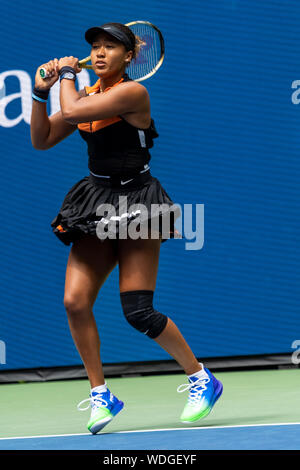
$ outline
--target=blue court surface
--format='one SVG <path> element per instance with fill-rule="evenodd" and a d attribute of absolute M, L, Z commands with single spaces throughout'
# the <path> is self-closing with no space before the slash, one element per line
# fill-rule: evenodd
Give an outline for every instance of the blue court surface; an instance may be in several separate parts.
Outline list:
<path fill-rule="evenodd" d="M 134 431 L 129 431 L 109 433 L 101 433 L 97 435 L 83 434 L 10 438 L 0 438 L 0 450 L 300 450 L 300 423 L 285 424 L 253 425 L 213 427 L 194 427 L 190 429 L 177 429 Z"/>

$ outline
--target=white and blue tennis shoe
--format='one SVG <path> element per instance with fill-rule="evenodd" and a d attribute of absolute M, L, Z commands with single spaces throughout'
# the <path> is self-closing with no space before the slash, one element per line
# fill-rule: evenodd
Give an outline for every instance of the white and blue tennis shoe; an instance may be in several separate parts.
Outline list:
<path fill-rule="evenodd" d="M 91 391 L 89 398 L 82 401 L 77 405 L 78 411 L 85 411 L 91 407 L 91 415 L 87 425 L 88 430 L 93 434 L 97 433 L 113 419 L 124 407 L 124 403 L 112 394 L 108 388 L 107 390 L 103 392 Z M 81 408 L 81 405 L 86 402 L 89 402 L 89 404 L 86 408 Z"/>
<path fill-rule="evenodd" d="M 198 377 L 197 375 L 189 376 L 188 379 L 189 383 L 180 385 L 176 391 L 180 393 L 189 390 L 188 400 L 179 419 L 185 423 L 190 423 L 206 417 L 211 411 L 216 402 L 222 394 L 223 386 L 221 382 L 215 378 L 211 372 L 208 369 L 204 368 L 204 372 Z"/>

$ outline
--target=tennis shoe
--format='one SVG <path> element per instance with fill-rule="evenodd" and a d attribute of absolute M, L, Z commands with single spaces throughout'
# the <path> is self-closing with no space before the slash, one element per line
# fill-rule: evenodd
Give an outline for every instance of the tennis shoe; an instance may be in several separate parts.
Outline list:
<path fill-rule="evenodd" d="M 180 393 L 189 390 L 189 396 L 186 404 L 180 417 L 180 420 L 185 423 L 190 423 L 206 417 L 211 411 L 216 402 L 221 395 L 223 390 L 223 386 L 221 382 L 217 380 L 209 370 L 205 368 L 204 370 L 207 375 L 203 377 L 192 376 L 188 378 L 189 383 L 180 385 L 177 389 L 177 392 Z"/>
<path fill-rule="evenodd" d="M 93 434 L 97 433 L 113 419 L 124 407 L 124 403 L 120 401 L 107 389 L 106 391 L 100 393 L 96 391 L 92 391 L 89 396 L 89 398 L 82 401 L 77 405 L 78 411 L 85 411 L 91 407 L 91 415 L 87 425 L 88 430 Z M 81 408 L 81 404 L 89 402 L 88 406 L 84 408 Z"/>

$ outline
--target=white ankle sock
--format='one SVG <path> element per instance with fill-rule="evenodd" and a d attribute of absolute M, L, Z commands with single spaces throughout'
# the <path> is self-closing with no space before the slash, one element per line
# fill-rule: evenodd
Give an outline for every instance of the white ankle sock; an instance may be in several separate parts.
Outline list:
<path fill-rule="evenodd" d="M 205 371 L 204 369 L 204 365 L 201 363 L 199 363 L 202 368 L 201 370 L 193 374 L 188 376 L 189 377 L 193 377 L 204 378 L 208 377 L 208 375 Z"/>
<path fill-rule="evenodd" d="M 105 381 L 105 384 L 100 386 L 97 386 L 91 389 L 91 393 L 93 392 L 102 393 L 107 391 L 107 386 Z"/>

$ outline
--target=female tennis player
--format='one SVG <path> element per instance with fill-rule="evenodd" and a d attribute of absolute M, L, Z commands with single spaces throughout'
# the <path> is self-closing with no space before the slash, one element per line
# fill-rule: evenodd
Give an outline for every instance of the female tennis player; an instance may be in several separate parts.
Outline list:
<path fill-rule="evenodd" d="M 110 23 L 86 31 L 85 38 L 91 46 L 91 62 L 98 79 L 95 85 L 77 92 L 75 86 L 76 74 L 80 72 L 77 58 L 72 56 L 52 60 L 42 66 L 50 76 L 45 80 L 41 79 L 38 68 L 35 79 L 31 124 L 31 137 L 34 148 L 44 150 L 51 148 L 78 129 L 83 139 L 87 142 L 90 173 L 74 185 L 67 194 L 59 212 L 51 224 L 54 232 L 63 243 L 71 246 L 66 272 L 64 303 L 72 336 L 86 370 L 91 388 L 89 397 L 79 404 L 87 401 L 92 412 L 87 427 L 93 434 L 98 433 L 125 405 L 109 391 L 105 381 L 100 355 L 100 341 L 92 309 L 100 288 L 118 263 L 119 269 L 119 286 L 122 309 L 128 322 L 139 331 L 155 341 L 175 359 L 188 376 L 188 383 L 179 387 L 178 392 L 189 390 L 189 397 L 180 418 L 182 422 L 193 422 L 207 415 L 222 392 L 222 384 L 196 358 L 180 332 L 172 320 L 154 309 L 153 304 L 161 243 L 175 234 L 174 223 L 177 215 L 170 217 L 171 223 L 168 238 L 163 233 L 159 224 L 159 237 L 149 236 L 145 238 L 120 237 L 120 231 L 138 218 L 136 213 L 121 212 L 120 196 L 126 197 L 127 208 L 134 204 L 141 204 L 148 209 L 148 219 L 143 218 L 150 235 L 151 205 L 164 204 L 171 209 L 164 214 L 172 216 L 172 201 L 158 180 L 151 175 L 149 164 L 150 156 L 149 151 L 157 134 L 151 117 L 149 96 L 145 87 L 126 76 L 126 68 L 139 52 L 140 41 L 127 26 L 117 23 Z M 49 89 L 60 79 L 60 111 L 48 118 L 46 106 Z M 99 225 L 108 226 L 113 220 L 118 222 L 114 237 L 99 237 Z M 116 208 L 117 217 L 99 213 L 104 203 Z"/>

